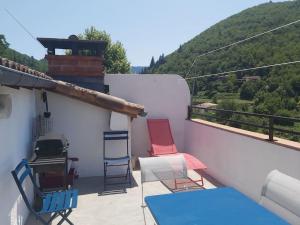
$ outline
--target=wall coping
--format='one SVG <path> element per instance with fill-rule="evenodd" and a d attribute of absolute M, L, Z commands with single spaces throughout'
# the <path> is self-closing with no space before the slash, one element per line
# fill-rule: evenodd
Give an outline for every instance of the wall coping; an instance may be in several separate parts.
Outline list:
<path fill-rule="evenodd" d="M 268 135 L 267 135 L 260 133 L 249 131 L 220 124 L 215 123 L 200 119 L 192 119 L 188 121 L 190 121 L 196 123 L 198 123 L 202 125 L 211 127 L 225 131 L 252 138 L 262 141 L 272 144 L 282 146 L 293 150 L 300 151 L 300 143 L 293 141 L 276 137 L 274 137 L 274 141 L 269 141 L 268 139 Z"/>

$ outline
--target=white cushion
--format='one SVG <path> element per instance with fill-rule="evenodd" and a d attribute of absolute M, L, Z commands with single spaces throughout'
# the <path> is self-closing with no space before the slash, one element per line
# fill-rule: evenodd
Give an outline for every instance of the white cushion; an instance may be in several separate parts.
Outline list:
<path fill-rule="evenodd" d="M 183 156 L 181 155 L 173 155 L 175 156 L 153 157 L 143 158 L 139 158 L 141 173 L 141 181 L 142 183 L 147 182 L 158 181 L 169 180 L 180 179 L 184 178 L 185 179 L 188 177 L 187 172 L 187 168 L 185 160 Z"/>
<path fill-rule="evenodd" d="M 260 202 L 263 206 L 267 208 L 271 211 L 280 216 L 288 221 L 293 224 L 300 224 L 300 181 L 294 178 L 282 173 L 277 170 L 272 170 L 269 174 L 266 179 L 265 183 L 262 189 L 262 194 Z"/>

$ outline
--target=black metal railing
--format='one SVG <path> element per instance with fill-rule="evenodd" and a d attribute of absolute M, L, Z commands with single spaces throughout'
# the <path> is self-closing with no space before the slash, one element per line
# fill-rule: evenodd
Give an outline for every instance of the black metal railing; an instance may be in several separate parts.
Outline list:
<path fill-rule="evenodd" d="M 300 118 L 287 117 L 264 114 L 255 113 L 239 111 L 229 110 L 223 109 L 209 108 L 197 106 L 190 106 L 188 112 L 188 119 L 192 119 L 190 118 L 197 116 L 213 119 L 220 122 L 229 122 L 233 124 L 245 125 L 251 127 L 260 128 L 265 130 L 268 135 L 268 141 L 274 141 L 274 131 L 295 135 L 300 135 L 300 132 L 283 128 L 275 127 L 276 123 L 283 122 L 281 121 L 292 123 L 296 122 L 300 122 Z M 232 119 L 231 115 L 241 115 L 259 118 L 267 121 L 262 124 Z M 214 112 L 214 114 L 208 114 L 208 112 Z M 224 114 L 226 116 L 220 116 Z"/>

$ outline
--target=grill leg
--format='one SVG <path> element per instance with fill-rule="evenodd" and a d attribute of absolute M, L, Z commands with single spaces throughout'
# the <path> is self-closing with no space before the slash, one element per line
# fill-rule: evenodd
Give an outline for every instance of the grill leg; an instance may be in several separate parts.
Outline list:
<path fill-rule="evenodd" d="M 125 176 L 128 176 L 130 188 L 132 185 L 131 180 L 131 176 L 130 163 L 130 159 L 128 162 L 127 175 Z"/>
<path fill-rule="evenodd" d="M 107 163 L 104 163 L 104 190 L 106 190 L 106 183 L 107 169 Z"/>

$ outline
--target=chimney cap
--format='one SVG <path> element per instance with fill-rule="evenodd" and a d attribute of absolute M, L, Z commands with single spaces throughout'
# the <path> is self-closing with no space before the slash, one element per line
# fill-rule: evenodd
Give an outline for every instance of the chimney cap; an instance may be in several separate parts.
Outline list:
<path fill-rule="evenodd" d="M 100 53 L 102 54 L 107 46 L 107 42 L 106 41 L 96 40 L 79 40 L 76 35 L 71 35 L 70 34 L 69 39 L 49 38 L 37 38 L 38 41 L 46 48 L 51 51 L 55 50 L 56 49 L 72 49 L 76 48 L 78 50 L 95 50 Z"/>

